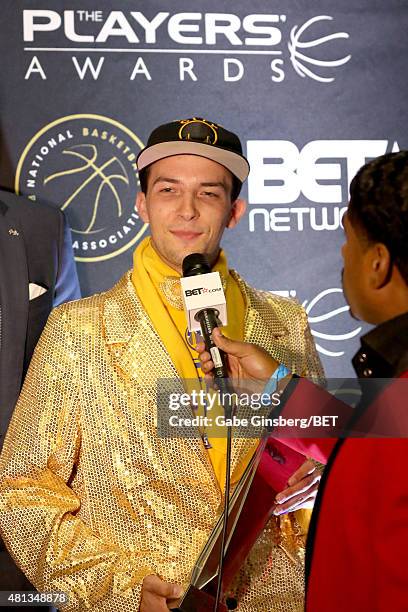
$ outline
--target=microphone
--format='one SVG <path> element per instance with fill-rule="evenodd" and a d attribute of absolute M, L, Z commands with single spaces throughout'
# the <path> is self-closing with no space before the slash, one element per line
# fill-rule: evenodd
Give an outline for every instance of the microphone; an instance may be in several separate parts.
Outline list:
<path fill-rule="evenodd" d="M 211 354 L 214 365 L 214 381 L 216 386 L 222 394 L 222 403 L 226 419 L 230 421 L 233 413 L 232 388 L 228 379 L 227 360 L 225 353 L 214 344 L 211 335 L 214 328 L 222 324 L 218 317 L 227 323 L 225 298 L 219 273 L 211 272 L 211 267 L 205 256 L 199 253 L 194 253 L 185 257 L 182 264 L 183 277 L 181 281 L 184 302 L 190 330 L 194 328 L 193 320 L 199 322 L 206 349 Z M 229 513 L 232 429 L 231 424 L 227 424 L 225 493 L 224 497 L 222 531 L 219 554 L 218 573 L 216 581 L 216 592 L 213 611 L 218 612 L 222 593 L 223 570 L 226 545 Z M 193 283 L 191 277 L 202 277 Z M 210 610 L 209 606 L 205 608 Z"/>
<path fill-rule="evenodd" d="M 220 310 L 214 306 L 214 295 L 218 292 L 216 301 L 222 302 L 219 292 L 223 293 L 222 286 L 205 291 L 202 287 L 191 290 L 189 293 L 201 291 L 200 298 L 201 303 L 200 308 L 196 313 L 194 310 L 194 318 L 200 325 L 202 336 L 203 336 L 206 349 L 211 355 L 214 365 L 214 376 L 216 385 L 223 391 L 229 392 L 225 384 L 228 377 L 227 360 L 225 353 L 218 348 L 213 341 L 211 336 L 213 329 L 221 324 L 219 318 Z M 185 257 L 182 264 L 183 277 L 188 277 L 213 274 L 219 274 L 211 272 L 211 267 L 205 255 L 198 253 L 194 253 Z M 186 305 L 187 312 L 191 310 L 187 304 Z M 198 284 L 202 285 L 207 284 L 203 279 L 204 282 Z"/>

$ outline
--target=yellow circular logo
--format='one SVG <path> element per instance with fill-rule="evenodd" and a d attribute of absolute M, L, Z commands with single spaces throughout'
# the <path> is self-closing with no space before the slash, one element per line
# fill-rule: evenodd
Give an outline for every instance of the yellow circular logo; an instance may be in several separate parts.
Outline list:
<path fill-rule="evenodd" d="M 77 114 L 60 118 L 50 123 L 37 132 L 26 146 L 18 162 L 15 181 L 15 191 L 25 195 L 33 201 L 40 200 L 57 205 L 67 216 L 72 232 L 75 257 L 77 261 L 86 262 L 102 261 L 116 256 L 136 244 L 148 227 L 140 219 L 135 206 L 135 201 L 139 183 L 136 161 L 137 154 L 144 146 L 136 134 L 116 120 L 99 115 L 89 114 Z"/>
<path fill-rule="evenodd" d="M 197 118 L 186 120 L 181 120 L 180 122 L 181 126 L 179 130 L 178 135 L 180 140 L 192 140 L 196 142 L 201 142 L 214 145 L 217 141 L 218 137 L 217 129 L 219 127 L 215 124 L 210 123 L 204 119 Z"/>

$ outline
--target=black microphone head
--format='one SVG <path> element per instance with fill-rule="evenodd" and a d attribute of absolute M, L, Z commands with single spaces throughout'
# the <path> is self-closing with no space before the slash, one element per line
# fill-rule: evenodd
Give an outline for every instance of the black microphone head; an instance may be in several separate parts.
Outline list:
<path fill-rule="evenodd" d="M 198 253 L 194 253 L 185 257 L 182 264 L 183 277 L 186 277 L 195 275 L 206 274 L 211 272 L 211 267 L 205 255 Z"/>

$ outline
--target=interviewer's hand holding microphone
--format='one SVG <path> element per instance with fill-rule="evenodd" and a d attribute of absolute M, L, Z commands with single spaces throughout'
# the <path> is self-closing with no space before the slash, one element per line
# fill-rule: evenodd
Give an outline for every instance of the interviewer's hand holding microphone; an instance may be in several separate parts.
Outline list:
<path fill-rule="evenodd" d="M 265 350 L 253 344 L 231 340 L 223 336 L 219 328 L 215 328 L 212 335 L 214 343 L 223 351 L 228 355 L 228 364 L 230 377 L 239 386 L 242 381 L 248 380 L 265 383 L 269 380 L 273 373 L 278 368 L 278 362 L 273 359 Z M 211 373 L 214 367 L 210 353 L 205 350 L 205 345 L 201 343 L 196 346 L 200 356 L 201 363 L 201 367 L 207 378 L 211 378 Z"/>
<path fill-rule="evenodd" d="M 227 362 L 230 376 L 238 387 L 245 380 L 266 384 L 279 364 L 262 348 L 246 342 L 241 342 L 229 339 L 223 336 L 219 328 L 215 328 L 212 334 L 213 341 L 227 356 Z M 288 481 L 288 487 L 279 493 L 276 497 L 276 507 L 273 514 L 278 515 L 304 508 L 312 508 L 315 500 L 319 483 L 321 478 L 321 472 L 311 460 L 306 460 Z M 197 346 L 201 362 L 201 367 L 206 376 L 207 380 L 212 378 L 212 371 L 214 366 L 210 353 L 205 350 L 205 345 L 202 343 Z"/>

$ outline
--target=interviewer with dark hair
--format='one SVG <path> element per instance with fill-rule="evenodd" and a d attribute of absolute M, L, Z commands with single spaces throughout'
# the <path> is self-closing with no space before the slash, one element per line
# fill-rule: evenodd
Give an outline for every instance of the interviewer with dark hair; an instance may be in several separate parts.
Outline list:
<path fill-rule="evenodd" d="M 407 596 L 408 574 L 406 555 L 408 548 L 408 487 L 406 473 L 408 454 L 404 415 L 408 407 L 404 378 L 408 378 L 408 151 L 384 155 L 363 166 L 351 183 L 351 199 L 344 221 L 346 239 L 342 249 L 344 263 L 343 276 L 344 291 L 353 316 L 377 326 L 361 338 L 361 346 L 352 362 L 359 378 L 373 383 L 362 384 L 362 397 L 349 427 L 351 433 L 359 430 L 364 419 L 375 417 L 375 423 L 390 422 L 392 417 L 401 431 L 399 439 L 366 437 L 341 439 L 336 445 L 322 479 L 310 525 L 306 561 L 307 579 L 306 612 L 402 612 L 408 610 Z M 229 340 L 216 331 L 214 337 L 216 344 L 228 354 L 232 374 L 244 378 L 253 376 L 259 379 L 269 376 L 275 367 L 267 354 L 256 346 Z M 210 356 L 201 345 L 202 370 L 209 374 L 213 366 Z"/>

